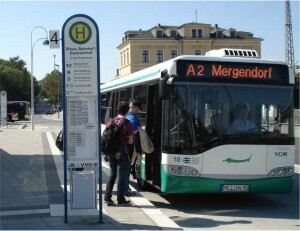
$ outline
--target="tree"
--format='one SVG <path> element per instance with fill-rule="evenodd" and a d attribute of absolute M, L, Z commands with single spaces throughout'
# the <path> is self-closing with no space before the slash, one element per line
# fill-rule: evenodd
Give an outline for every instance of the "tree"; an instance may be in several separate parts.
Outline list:
<path fill-rule="evenodd" d="M 41 81 L 41 95 L 49 100 L 51 104 L 53 104 L 57 106 L 58 100 L 58 80 L 59 82 L 59 95 L 60 101 L 61 103 L 62 95 L 62 77 L 61 73 L 56 70 L 49 73 L 47 74 L 45 78 Z"/>
<path fill-rule="evenodd" d="M 30 92 L 31 82 L 31 77 L 26 67 L 26 62 L 21 59 L 17 56 L 6 60 L 0 59 L 0 90 L 4 90 L 7 92 L 7 96 L 9 101 L 18 100 L 23 100 L 30 101 L 31 96 Z"/>

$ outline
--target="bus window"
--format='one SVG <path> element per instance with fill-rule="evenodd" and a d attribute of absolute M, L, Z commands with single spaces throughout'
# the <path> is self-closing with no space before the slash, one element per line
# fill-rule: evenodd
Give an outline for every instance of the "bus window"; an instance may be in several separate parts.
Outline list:
<path fill-rule="evenodd" d="M 222 139 L 224 143 L 233 141 L 239 144 L 251 143 L 256 144 L 268 144 L 274 142 L 280 142 L 288 144 L 293 136 L 293 130 L 291 118 L 290 103 L 289 92 L 291 88 L 284 89 L 266 86 L 259 88 L 255 86 L 246 86 L 244 87 L 231 85 L 203 84 L 190 83 L 188 84 L 175 84 L 169 101 L 165 101 L 162 124 L 164 137 L 162 146 L 164 151 L 172 153 L 199 153 L 211 148 L 210 145 L 215 145 L 212 141 Z M 230 128 L 235 117 L 235 106 L 239 104 L 246 104 L 249 111 L 248 117 L 256 126 L 256 128 L 243 131 L 238 134 L 231 133 Z M 276 97 L 278 90 L 284 97 Z M 252 97 L 255 93 L 256 97 Z M 266 102 L 270 103 L 267 106 Z"/>
<path fill-rule="evenodd" d="M 147 114 L 147 85 L 142 85 L 144 86 L 138 85 L 140 86 L 135 86 L 133 90 L 133 98 L 139 100 L 141 102 L 143 109 L 143 111 L 139 111 L 141 112 L 136 116 L 140 119 L 142 125 L 145 126 Z"/>
<path fill-rule="evenodd" d="M 119 101 L 124 101 L 129 102 L 129 101 L 131 98 L 132 87 L 128 87 L 130 88 L 122 89 L 119 91 Z"/>
<path fill-rule="evenodd" d="M 273 133 L 274 136 L 288 135 L 289 134 L 290 114 L 291 114 L 290 109 L 290 105 L 285 108 L 280 105 L 277 105 L 273 104 L 267 105 L 263 104 L 261 107 L 261 128 L 265 130 Z"/>
<path fill-rule="evenodd" d="M 112 116 L 111 114 L 112 114 L 111 110 L 112 100 L 111 94 L 109 91 L 108 93 L 102 94 L 101 97 L 101 123 L 106 124 L 108 121 Z"/>

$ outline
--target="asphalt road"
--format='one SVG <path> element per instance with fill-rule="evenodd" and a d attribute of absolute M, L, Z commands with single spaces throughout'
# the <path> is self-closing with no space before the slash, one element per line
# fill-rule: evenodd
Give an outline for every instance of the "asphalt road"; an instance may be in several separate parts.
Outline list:
<path fill-rule="evenodd" d="M 198 229 L 213 230 L 219 229 L 222 230 L 299 230 L 299 174 L 295 173 L 295 179 L 294 192 L 290 194 L 226 194 L 200 194 L 168 195 L 162 194 L 153 189 L 141 193 L 144 197 L 161 210 L 162 213 L 167 216 L 185 230 L 200 230 Z M 35 115 L 35 128 L 41 130 L 49 131 L 53 130 L 57 131 L 62 128 L 62 121 L 58 121 L 45 119 L 44 113 Z M 299 136 L 296 139 L 296 164 L 299 164 Z M 137 189 L 135 181 L 131 179 L 131 184 Z"/>
<path fill-rule="evenodd" d="M 162 194 L 156 191 L 141 192 L 143 196 L 158 208 L 167 216 L 185 230 L 197 230 L 201 229 L 210 230 L 293 230 L 299 230 L 299 174 L 295 174 L 295 179 L 294 192 L 290 194 L 226 194 L 197 194 L 169 195 Z"/>

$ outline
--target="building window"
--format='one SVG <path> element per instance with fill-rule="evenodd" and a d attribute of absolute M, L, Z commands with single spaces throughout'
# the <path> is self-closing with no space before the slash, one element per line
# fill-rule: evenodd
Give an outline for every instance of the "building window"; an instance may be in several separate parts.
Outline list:
<path fill-rule="evenodd" d="M 223 31 L 217 31 L 217 38 L 223 38 Z"/>
<path fill-rule="evenodd" d="M 130 63 L 129 56 L 129 52 L 128 49 L 126 55 L 127 53 L 127 59 L 128 65 Z"/>
<path fill-rule="evenodd" d="M 123 66 L 123 54 L 121 52 L 121 66 Z"/>
<path fill-rule="evenodd" d="M 192 37 L 195 38 L 196 38 L 196 29 L 192 29 Z"/>
<path fill-rule="evenodd" d="M 197 32 L 197 36 L 198 38 L 202 38 L 203 36 L 203 30 L 202 29 L 198 29 Z"/>
<path fill-rule="evenodd" d="M 178 56 L 178 50 L 176 49 L 172 50 L 171 51 L 171 58 L 174 58 Z"/>
<path fill-rule="evenodd" d="M 148 63 L 149 61 L 149 50 L 142 50 L 142 63 Z"/>
<path fill-rule="evenodd" d="M 159 38 L 163 38 L 163 32 L 161 30 L 157 30 L 156 33 L 156 37 Z"/>
<path fill-rule="evenodd" d="M 230 38 L 236 38 L 236 31 L 230 31 Z"/>
<path fill-rule="evenodd" d="M 192 29 L 192 37 L 195 38 L 202 38 L 203 36 L 203 30 L 201 29 Z"/>
<path fill-rule="evenodd" d="M 170 35 L 171 38 L 176 38 L 177 36 L 177 31 L 175 30 L 171 30 Z"/>
<path fill-rule="evenodd" d="M 163 62 L 163 50 L 157 50 L 156 53 L 156 58 L 157 62 Z"/>
<path fill-rule="evenodd" d="M 194 55 L 201 55 L 202 53 L 202 51 L 198 49 L 196 50 L 194 50 Z"/>

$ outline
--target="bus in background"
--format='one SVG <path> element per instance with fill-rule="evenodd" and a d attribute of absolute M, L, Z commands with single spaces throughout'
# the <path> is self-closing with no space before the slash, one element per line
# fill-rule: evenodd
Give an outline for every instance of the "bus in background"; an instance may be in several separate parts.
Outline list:
<path fill-rule="evenodd" d="M 117 105 L 119 101 L 134 98 L 141 102 L 144 110 L 141 114 L 145 119 L 145 128 L 153 142 L 155 149 L 152 154 L 143 154 L 140 161 L 136 164 L 138 186 L 143 189 L 150 184 L 165 193 L 248 193 L 252 192 L 275 193 L 287 193 L 293 191 L 295 151 L 293 108 L 293 97 L 294 77 L 288 66 L 282 62 L 263 60 L 258 57 L 256 51 L 233 49 L 221 49 L 209 53 L 204 56 L 179 56 L 175 58 L 129 75 L 106 83 L 100 86 L 103 106 L 110 108 L 105 116 L 105 122 L 117 114 Z M 241 114 L 238 108 L 246 110 L 249 122 L 249 129 L 238 132 L 233 132 L 232 125 Z"/>
<path fill-rule="evenodd" d="M 7 121 L 10 122 L 21 120 L 25 120 L 29 114 L 29 102 L 27 101 L 7 101 Z"/>

